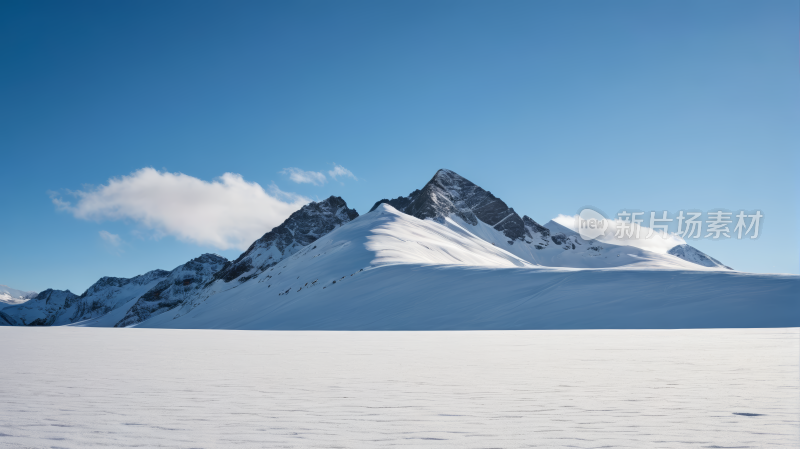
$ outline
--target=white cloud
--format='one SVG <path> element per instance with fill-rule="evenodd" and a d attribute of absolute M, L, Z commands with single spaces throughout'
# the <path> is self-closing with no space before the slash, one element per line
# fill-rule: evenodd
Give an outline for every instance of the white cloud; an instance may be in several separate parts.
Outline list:
<path fill-rule="evenodd" d="M 326 183 L 328 180 L 325 174 L 321 172 L 307 171 L 294 167 L 288 167 L 290 168 L 285 168 L 279 173 L 289 175 L 290 180 L 297 183 L 306 183 L 320 186 Z M 348 177 L 357 180 L 356 176 L 349 170 L 338 164 L 334 164 L 334 168 L 327 172 L 330 177 L 338 181 L 340 177 Z"/>
<path fill-rule="evenodd" d="M 100 230 L 99 233 L 100 237 L 108 244 L 114 247 L 119 247 L 122 241 L 120 235 L 114 234 L 104 230 Z"/>
<path fill-rule="evenodd" d="M 280 173 L 284 174 L 288 174 L 291 180 L 297 183 L 308 183 L 316 185 L 323 185 L 328 180 L 322 172 L 307 171 L 293 167 L 283 169 Z"/>
<path fill-rule="evenodd" d="M 650 238 L 645 237 L 651 232 L 649 227 L 638 225 L 639 229 L 639 236 L 637 239 L 635 231 L 631 237 L 627 236 L 627 232 L 623 233 L 623 238 L 616 237 L 617 225 L 622 221 L 618 219 L 612 220 L 608 219 L 609 229 L 606 233 L 606 236 L 602 236 L 597 239 L 602 242 L 618 245 L 627 245 L 654 252 L 664 254 L 670 249 L 677 245 L 686 243 L 682 237 L 673 233 L 662 234 L 660 230 L 656 230 Z M 558 215 L 553 221 L 574 231 L 578 232 L 576 225 L 576 220 L 579 216 Z"/>
<path fill-rule="evenodd" d="M 334 164 L 334 168 L 328 172 L 329 176 L 338 181 L 338 177 L 349 177 L 355 180 L 357 180 L 356 176 L 349 170 L 338 164 Z"/>
<path fill-rule="evenodd" d="M 280 191 L 274 184 L 266 191 L 257 183 L 245 181 L 240 174 L 227 173 L 210 182 L 180 173 L 161 172 L 151 168 L 143 168 L 127 176 L 110 179 L 106 185 L 68 193 L 78 199 L 74 205 L 51 193 L 52 200 L 58 209 L 69 212 L 79 219 L 100 221 L 105 220 L 130 220 L 160 236 L 171 235 L 183 241 L 225 249 L 234 248 L 245 249 L 255 240 L 282 222 L 293 212 L 309 201 L 306 197 Z"/>

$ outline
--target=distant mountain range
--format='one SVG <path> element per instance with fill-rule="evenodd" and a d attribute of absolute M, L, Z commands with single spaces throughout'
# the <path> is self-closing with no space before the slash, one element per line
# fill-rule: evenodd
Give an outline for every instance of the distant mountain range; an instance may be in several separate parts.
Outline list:
<path fill-rule="evenodd" d="M 36 296 L 37 292 L 17 290 L 4 285 L 0 285 L 0 309 L 25 302 L 30 299 Z"/>
<path fill-rule="evenodd" d="M 695 327 L 763 327 L 800 325 L 799 276 L 740 274 L 689 245 L 679 245 L 662 254 L 633 247 L 582 239 L 578 234 L 554 222 L 541 225 L 526 215 L 520 216 L 502 200 L 450 170 L 439 170 L 426 185 L 404 197 L 380 200 L 362 217 L 338 196 L 307 204 L 254 243 L 234 261 L 207 253 L 170 271 L 155 270 L 131 279 L 103 277 L 81 295 L 49 289 L 22 303 L 0 309 L 0 325 L 76 325 L 83 326 L 254 329 L 485 329 Z"/>

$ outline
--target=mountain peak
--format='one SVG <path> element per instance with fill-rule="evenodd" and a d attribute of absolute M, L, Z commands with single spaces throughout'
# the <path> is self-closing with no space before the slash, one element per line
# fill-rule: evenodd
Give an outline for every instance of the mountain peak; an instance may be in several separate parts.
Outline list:
<path fill-rule="evenodd" d="M 217 254 L 213 253 L 205 253 L 200 256 L 196 258 L 191 260 L 191 262 L 206 263 L 224 263 L 228 261 L 227 259 Z"/>
<path fill-rule="evenodd" d="M 450 178 L 457 178 L 464 179 L 464 178 L 455 172 L 451 170 L 442 168 L 444 169 L 439 169 L 435 174 L 433 178 L 433 179 Z"/>
<path fill-rule="evenodd" d="M 530 218 L 531 226 L 527 227 L 522 218 L 502 200 L 451 170 L 441 168 L 421 190 L 416 190 L 406 197 L 399 197 L 391 200 L 385 199 L 378 201 L 371 210 L 375 210 L 381 203 L 387 203 L 400 211 L 421 219 L 431 219 L 442 223 L 446 218 L 453 216 L 472 226 L 476 226 L 480 221 L 503 233 L 510 243 L 530 237 L 531 229 L 542 228 Z"/>
<path fill-rule="evenodd" d="M 733 270 L 732 268 L 725 265 L 719 261 L 688 244 L 680 244 L 670 249 L 667 253 L 687 261 L 703 266 L 713 268 L 724 268 L 729 270 Z"/>
<path fill-rule="evenodd" d="M 346 202 L 339 196 L 331 195 L 331 196 L 322 201 L 318 202 L 320 204 L 334 205 L 338 207 L 346 206 Z M 305 206 L 308 206 L 315 203 L 312 202 Z"/>

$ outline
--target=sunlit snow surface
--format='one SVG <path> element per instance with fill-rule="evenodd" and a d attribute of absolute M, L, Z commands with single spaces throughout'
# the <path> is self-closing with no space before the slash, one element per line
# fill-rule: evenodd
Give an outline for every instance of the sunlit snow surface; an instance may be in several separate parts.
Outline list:
<path fill-rule="evenodd" d="M 0 447 L 568 447 L 587 448 L 610 447 L 745 447 L 768 448 L 800 446 L 799 329 L 469 331 L 441 332 L 304 332 L 0 327 L 0 332 L 0 419 Z"/>

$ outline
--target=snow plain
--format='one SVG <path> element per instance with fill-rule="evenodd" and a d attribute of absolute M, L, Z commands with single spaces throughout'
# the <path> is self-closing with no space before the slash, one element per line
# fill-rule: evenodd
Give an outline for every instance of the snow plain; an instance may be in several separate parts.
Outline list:
<path fill-rule="evenodd" d="M 800 329 L 586 330 L 409 332 L 227 331 L 201 330 L 0 327 L 0 395 L 0 447 L 460 447 L 614 447 L 795 448 L 800 446 Z"/>

